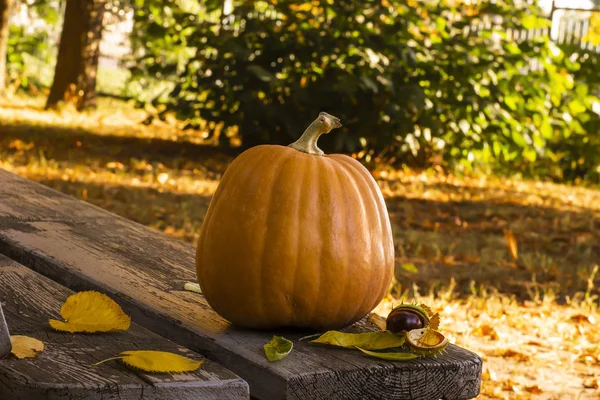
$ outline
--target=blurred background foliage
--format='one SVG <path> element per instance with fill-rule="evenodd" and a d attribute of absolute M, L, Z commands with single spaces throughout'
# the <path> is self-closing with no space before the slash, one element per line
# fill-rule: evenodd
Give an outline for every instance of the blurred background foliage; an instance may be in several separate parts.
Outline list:
<path fill-rule="evenodd" d="M 107 5 L 107 13 L 118 17 L 132 11 L 134 24 L 129 39 L 132 52 L 122 63 L 128 70 L 121 94 L 130 97 L 149 112 L 148 121 L 176 116 L 187 129 L 206 129 L 223 146 L 252 146 L 263 143 L 287 144 L 295 140 L 319 111 L 327 111 L 343 119 L 343 132 L 322 138 L 322 147 L 329 152 L 354 152 L 365 163 L 385 162 L 393 166 L 429 167 L 435 164 L 456 171 L 478 170 L 549 178 L 558 181 L 600 182 L 600 94 L 599 53 L 571 45 L 558 45 L 546 35 L 516 41 L 511 31 L 544 29 L 550 25 L 533 1 L 485 0 L 469 5 L 459 1 L 367 0 L 259 1 L 115 0 Z M 49 30 L 13 26 L 10 37 L 9 68 L 11 79 L 22 79 L 29 55 L 50 66 L 55 51 L 44 36 Z M 22 0 L 50 26 L 57 26 L 61 17 L 55 6 L 61 2 L 46 0 Z"/>

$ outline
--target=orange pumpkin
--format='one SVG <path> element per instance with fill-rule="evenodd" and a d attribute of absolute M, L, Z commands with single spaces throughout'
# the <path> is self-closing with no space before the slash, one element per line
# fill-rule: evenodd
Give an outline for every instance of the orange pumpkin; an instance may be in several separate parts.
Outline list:
<path fill-rule="evenodd" d="M 261 145 L 249 149 L 236 158 L 225 172 L 208 209 L 200 234 L 196 255 L 197 277 L 205 298 L 217 313 L 237 325 L 254 328 L 271 328 L 289 326 L 323 329 L 341 328 L 362 318 L 380 302 L 388 288 L 393 274 L 394 250 L 390 222 L 381 192 L 367 169 L 354 159 L 345 155 L 326 155 L 315 145 L 319 136 L 341 125 L 338 118 L 321 112 L 299 140 L 289 146 Z"/>

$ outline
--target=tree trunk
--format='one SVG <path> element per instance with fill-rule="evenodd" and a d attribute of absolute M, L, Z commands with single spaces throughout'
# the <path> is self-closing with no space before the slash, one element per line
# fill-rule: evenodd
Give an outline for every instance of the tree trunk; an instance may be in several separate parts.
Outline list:
<path fill-rule="evenodd" d="M 5 90 L 6 82 L 6 72 L 7 50 L 8 46 L 9 24 L 9 18 L 10 14 L 13 4 L 13 0 L 0 0 L 0 94 Z"/>
<path fill-rule="evenodd" d="M 46 109 L 55 107 L 61 101 L 74 100 L 78 111 L 90 108 L 95 108 L 96 104 L 96 90 L 95 90 L 99 56 L 99 47 L 102 36 L 102 22 L 106 0 L 67 0 L 63 28 L 60 41 L 53 83 L 47 100 Z"/>

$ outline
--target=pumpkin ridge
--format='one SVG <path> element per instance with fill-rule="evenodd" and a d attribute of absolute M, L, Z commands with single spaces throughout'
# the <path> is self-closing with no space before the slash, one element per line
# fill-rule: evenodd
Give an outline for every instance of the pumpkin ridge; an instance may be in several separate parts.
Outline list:
<path fill-rule="evenodd" d="M 229 181 L 246 180 L 248 174 L 252 174 L 255 169 L 259 168 L 263 165 L 271 162 L 278 157 L 278 153 L 269 151 L 263 152 L 267 146 L 258 146 L 244 152 L 248 159 L 248 162 L 244 157 L 239 164 L 243 167 L 231 171 L 232 173 L 224 177 L 221 182 L 225 181 L 223 186 L 228 189 L 224 191 L 224 196 L 231 196 L 233 190 L 237 190 L 236 186 L 227 184 Z M 207 280 L 213 282 L 222 278 L 220 272 L 215 270 L 217 267 L 209 263 L 209 268 L 202 268 L 202 282 Z M 221 216 L 221 207 L 226 207 L 228 202 L 222 200 L 228 200 L 223 196 L 219 202 L 215 203 L 215 207 L 212 211 L 213 215 Z M 220 302 L 211 304 L 210 297 L 215 291 L 206 289 L 201 285 L 204 296 L 209 300 L 209 304 L 213 307 L 222 308 Z M 211 218 L 210 225 L 207 225 L 206 230 L 208 232 L 213 231 L 213 227 L 214 223 L 218 223 L 218 218 Z M 216 283 L 218 288 L 223 283 Z M 203 249 L 206 249 L 206 245 L 204 242 Z"/>
<path fill-rule="evenodd" d="M 392 243 L 393 238 L 387 234 L 392 232 L 386 204 L 380 189 L 376 182 L 372 177 L 371 173 L 359 163 L 352 163 L 349 159 L 347 164 L 355 164 L 354 168 L 363 178 L 363 179 L 369 188 L 373 198 L 377 199 L 377 213 L 379 216 L 379 231 L 381 232 L 382 240 L 381 246 L 383 253 L 384 263 L 385 267 L 389 264 L 394 265 L 393 250 L 386 249 L 386 244 Z M 387 292 L 389 283 L 391 281 L 394 270 L 392 266 L 391 270 L 383 270 L 384 274 L 380 275 L 382 278 L 379 284 L 379 293 L 385 294 Z M 372 305 L 372 309 L 376 307 L 377 303 Z M 392 260 L 388 259 L 390 255 L 392 255 Z"/>
<path fill-rule="evenodd" d="M 379 205 L 378 210 L 380 225 L 379 224 L 382 240 L 382 247 L 385 266 L 389 264 L 394 265 L 393 251 L 393 236 L 390 236 L 391 230 L 391 226 L 387 209 L 387 206 L 377 183 L 369 173 L 369 179 L 365 179 L 371 191 L 373 197 L 376 198 Z M 380 293 L 386 293 L 389 288 L 389 283 L 385 283 L 391 281 L 394 271 L 393 267 L 385 271 L 388 276 L 387 279 L 383 279 L 380 284 Z M 386 248 L 386 244 L 391 243 L 392 250 Z M 377 304 L 373 304 L 372 308 L 377 307 Z M 391 261 L 388 257 L 392 256 Z M 363 171 L 363 173 L 369 171 Z"/>
<path fill-rule="evenodd" d="M 361 218 L 365 231 L 368 232 L 368 246 L 369 266 L 373 265 L 374 254 L 373 247 L 373 237 L 372 232 L 368 229 L 370 225 L 368 216 L 372 214 L 368 208 L 366 203 L 370 204 L 370 202 L 365 202 L 365 200 L 360 189 L 359 183 L 365 183 L 363 177 L 358 174 L 355 168 L 342 157 L 334 157 L 344 168 L 352 178 L 347 181 L 352 184 L 357 193 L 361 193 L 362 194 L 357 196 L 359 202 L 361 211 Z M 367 299 L 371 298 L 370 293 L 372 292 L 371 285 L 365 282 L 367 286 L 363 292 L 361 302 L 353 319 L 362 317 L 363 312 Z M 373 271 L 370 275 L 371 281 L 374 275 L 380 275 Z M 375 210 L 378 215 L 377 206 Z M 352 292 L 347 295 L 352 296 Z"/>
<path fill-rule="evenodd" d="M 326 252 L 323 250 L 331 247 L 331 236 L 332 232 L 327 228 L 323 236 L 323 228 L 318 230 L 321 235 L 319 241 L 319 253 L 318 262 L 319 268 L 317 268 L 318 274 L 318 295 L 311 312 L 310 319 L 314 320 L 315 314 L 321 313 L 325 316 L 329 308 L 327 306 L 327 311 L 323 308 L 323 304 L 330 302 L 329 295 L 329 288 L 323 286 L 329 283 L 327 273 L 324 269 L 327 264 L 325 261 Z M 331 166 L 326 158 L 320 157 L 317 161 L 318 178 L 316 180 L 322 187 L 331 188 Z M 324 210 L 321 208 L 326 198 L 330 206 L 333 205 L 335 200 L 332 195 L 331 190 L 324 191 L 317 190 L 318 193 L 316 202 L 319 206 L 320 214 L 317 219 L 322 220 L 328 214 L 329 210 Z M 341 307 L 337 306 L 338 310 Z"/>
<path fill-rule="evenodd" d="M 344 269 L 344 274 L 340 273 L 340 278 L 343 274 L 344 276 L 343 280 L 344 284 L 339 301 L 342 303 L 338 308 L 335 314 L 333 314 L 333 319 L 338 320 L 344 311 L 344 307 L 343 304 L 346 300 L 348 288 L 348 283 L 351 279 L 350 272 L 350 260 L 348 252 L 349 234 L 351 230 L 350 221 L 348 217 L 348 211 L 346 202 L 344 201 L 343 184 L 344 181 L 340 175 L 344 175 L 346 179 L 353 179 L 348 174 L 346 170 L 342 164 L 331 158 L 327 158 L 326 160 L 333 172 L 332 176 L 336 178 L 331 178 L 332 186 L 334 181 L 336 184 L 338 196 L 342 196 L 342 201 L 340 201 L 338 207 L 342 212 L 342 218 L 345 222 L 343 236 L 344 249 L 341 250 L 344 257 L 343 263 Z"/>
<path fill-rule="evenodd" d="M 320 210 L 320 197 L 319 183 L 323 183 L 321 173 L 321 161 L 324 159 L 320 156 L 314 159 L 314 162 L 310 162 L 310 171 L 309 176 L 313 179 L 309 179 L 309 184 L 308 188 L 304 188 L 312 195 L 306 197 L 315 202 L 317 206 L 315 209 Z M 315 278 L 315 282 L 318 286 L 317 297 L 311 301 L 313 307 L 306 311 L 307 319 L 312 325 L 315 315 L 319 310 L 319 302 L 321 297 L 322 279 L 321 269 L 322 261 L 322 246 L 317 246 L 318 253 L 315 258 L 319 261 L 313 267 L 313 275 Z M 322 241 L 321 229 L 316 229 L 320 237 L 314 242 L 321 243 Z M 316 177 L 314 176 L 316 172 Z"/>
<path fill-rule="evenodd" d="M 197 279 L 202 289 L 202 282 L 205 282 L 205 268 L 197 268 L 200 263 L 200 257 L 203 256 L 199 253 L 204 249 L 206 238 L 206 234 L 209 230 L 209 226 L 212 221 L 213 217 L 216 213 L 215 211 L 219 203 L 218 201 L 224 192 L 226 192 L 226 185 L 219 185 L 214 195 L 209 204 L 200 234 L 196 251 L 196 265 Z M 238 162 L 232 165 L 226 170 L 221 179 L 221 181 L 235 175 L 238 169 L 246 168 L 246 162 L 240 156 L 237 160 Z M 206 292 L 203 288 L 203 294 L 206 298 Z"/>
<path fill-rule="evenodd" d="M 283 151 L 270 163 L 270 167 L 276 171 L 269 180 L 271 183 L 265 193 L 263 198 L 268 199 L 268 210 L 273 210 L 276 199 L 274 193 L 283 170 L 282 166 L 291 157 L 293 153 L 287 151 Z M 259 294 L 264 292 L 263 287 L 263 282 L 265 281 L 266 267 L 265 269 L 267 251 L 265 250 L 270 234 L 271 220 L 274 214 L 267 212 L 264 222 L 265 230 L 260 236 L 262 239 L 259 252 L 260 256 L 260 278 L 257 282 L 257 286 L 256 290 Z M 268 322 L 264 325 L 270 326 L 273 319 L 271 314 L 272 312 L 268 304 L 266 304 L 267 296 L 260 295 L 256 297 L 259 299 L 260 307 L 259 314 Z"/>
<path fill-rule="evenodd" d="M 298 317 L 303 318 L 305 315 L 298 315 L 296 308 L 297 308 L 297 304 L 294 298 L 295 294 L 300 292 L 303 288 L 298 288 L 298 276 L 300 269 L 300 261 L 301 255 L 300 249 L 302 224 L 298 222 L 297 227 L 297 231 L 295 232 L 296 242 L 295 246 L 296 258 L 294 268 L 292 291 L 292 301 L 289 302 L 292 309 L 294 323 L 298 323 Z M 297 179 L 300 184 L 300 196 L 298 196 L 296 215 L 296 220 L 300 221 L 301 216 L 304 205 L 304 200 L 307 196 L 302 196 L 302 191 L 307 185 L 310 180 L 310 176 L 306 168 L 299 168 L 303 175 Z"/>

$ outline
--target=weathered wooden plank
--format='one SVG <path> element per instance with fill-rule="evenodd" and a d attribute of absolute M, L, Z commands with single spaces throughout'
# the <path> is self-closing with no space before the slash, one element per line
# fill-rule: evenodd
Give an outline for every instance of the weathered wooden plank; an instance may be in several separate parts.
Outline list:
<path fill-rule="evenodd" d="M 138 323 L 222 364 L 248 381 L 252 396 L 262 399 L 417 399 L 431 400 L 437 398 L 456 399 L 474 398 L 479 392 L 482 362 L 476 354 L 452 345 L 445 356 L 434 359 L 422 359 L 401 363 L 374 360 L 351 351 L 320 347 L 296 340 L 308 332 L 279 331 L 273 332 L 250 331 L 234 327 L 214 313 L 201 295 L 183 291 L 184 282 L 195 281 L 194 248 L 182 242 L 0 169 L 0 251 L 43 274 L 75 290 L 99 289 L 117 299 Z M 275 332 L 294 341 L 294 351 L 282 361 L 270 364 L 265 358 L 262 347 Z"/>
<path fill-rule="evenodd" d="M 10 335 L 4 316 L 1 301 L 0 303 L 0 359 L 10 354 L 12 348 L 10 339 Z"/>
<path fill-rule="evenodd" d="M 199 359 L 203 357 L 133 323 L 128 331 L 106 334 L 71 334 L 52 331 L 48 325 L 48 318 L 60 318 L 59 310 L 72 291 L 5 257 L 0 254 L 0 299 L 5 305 L 6 319 L 13 333 L 37 338 L 44 342 L 45 350 L 36 357 L 20 360 L 13 357 L 0 360 L 0 398 L 9 400 L 30 399 L 157 399 L 249 399 L 249 389 L 246 382 L 228 370 L 213 362 L 207 361 L 195 372 L 180 375 L 162 374 L 150 374 L 132 371 L 114 360 L 95 367 L 90 364 L 115 356 L 121 351 L 138 349 L 169 351 Z"/>

